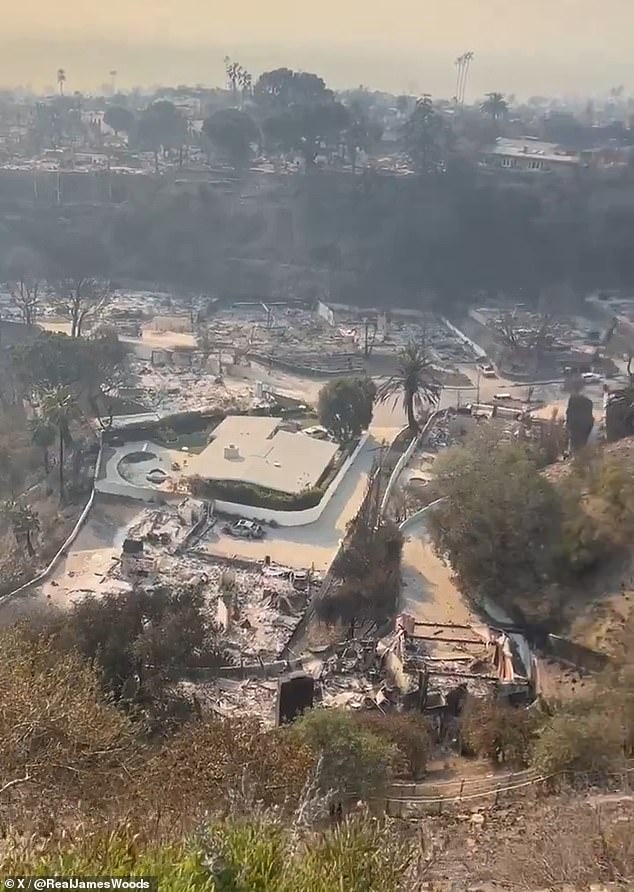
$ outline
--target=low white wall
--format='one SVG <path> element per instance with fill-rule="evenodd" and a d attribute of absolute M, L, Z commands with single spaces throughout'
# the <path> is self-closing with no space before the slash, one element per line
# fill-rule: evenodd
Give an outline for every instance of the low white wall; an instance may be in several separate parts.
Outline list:
<path fill-rule="evenodd" d="M 44 582 L 55 567 L 60 558 L 73 543 L 85 522 L 94 502 L 96 482 L 101 463 L 103 445 L 101 441 L 97 457 L 93 479 L 93 486 L 87 502 L 70 534 L 58 550 L 45 569 L 29 581 L 23 584 L 14 590 L 0 597 L 0 603 L 5 601 L 28 590 L 32 587 Z"/>
<path fill-rule="evenodd" d="M 298 511 L 283 511 L 249 506 L 218 500 L 214 500 L 214 507 L 218 512 L 242 517 L 248 519 L 262 520 L 266 522 L 274 521 L 280 526 L 300 526 L 312 523 L 318 520 L 334 495 L 349 469 L 368 440 L 369 432 L 365 432 L 362 436 L 358 444 L 342 465 L 337 474 L 333 479 L 318 505 L 311 508 Z"/>
<path fill-rule="evenodd" d="M 424 518 L 427 513 L 438 505 L 442 503 L 445 497 L 436 500 L 407 518 L 399 525 L 399 529 L 403 532 Z"/>
<path fill-rule="evenodd" d="M 154 502 L 167 501 L 175 499 L 182 500 L 186 496 L 182 493 L 176 493 L 168 492 L 148 487 L 143 487 L 128 483 L 105 480 L 99 480 L 95 488 L 99 492 L 108 495 L 130 498 L 136 500 L 150 502 Z"/>
<path fill-rule="evenodd" d="M 463 343 L 468 344 L 479 358 L 483 358 L 487 356 L 486 351 L 481 347 L 447 319 L 445 317 L 441 317 L 443 322 Z"/>
<path fill-rule="evenodd" d="M 419 433 L 412 441 L 397 463 L 388 482 L 381 505 L 381 515 L 385 514 L 391 495 L 400 475 L 412 456 L 427 434 L 431 426 L 435 421 L 446 410 L 437 410 L 431 414 L 423 428 Z"/>
<path fill-rule="evenodd" d="M 394 487 L 403 469 L 413 454 L 420 440 L 421 434 L 415 436 L 405 452 L 398 460 L 392 473 L 388 481 L 381 505 L 380 511 L 382 516 L 385 512 L 390 498 L 393 492 Z M 397 436 L 398 437 L 407 427 L 401 430 Z"/>

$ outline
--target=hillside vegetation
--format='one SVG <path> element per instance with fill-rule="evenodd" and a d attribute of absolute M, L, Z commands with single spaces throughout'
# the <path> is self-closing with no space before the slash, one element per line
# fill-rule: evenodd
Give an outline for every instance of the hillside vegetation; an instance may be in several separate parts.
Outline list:
<path fill-rule="evenodd" d="M 447 835 L 447 820 L 423 824 L 422 834 L 380 818 L 386 789 L 393 777 L 418 777 L 433 749 L 433 732 L 422 717 L 316 710 L 291 726 L 266 731 L 254 720 L 224 720 L 196 709 L 188 713 L 151 709 L 116 677 L 115 644 L 124 655 L 141 654 L 140 638 L 125 644 L 126 610 L 110 614 L 113 625 L 109 662 L 98 638 L 79 655 L 59 619 L 2 632 L 0 665 L 0 817 L 6 830 L 0 849 L 4 870 L 16 873 L 80 872 L 159 873 L 166 888 L 284 892 L 328 892 L 339 887 L 366 892 L 413 892 L 441 858 L 460 861 L 459 829 Z M 463 720 L 464 744 L 494 765 L 531 766 L 553 779 L 554 790 L 576 778 L 591 779 L 600 787 L 621 776 L 634 752 L 634 654 L 631 627 L 622 641 L 618 662 L 600 681 L 594 698 L 581 704 L 549 707 L 531 714 L 474 700 Z M 606 822 L 603 856 L 592 865 L 587 852 L 575 862 L 577 874 L 599 879 L 628 877 L 634 867 L 631 848 L 619 841 L 620 823 Z M 162 673 L 176 626 L 164 618 L 145 625 L 144 640 L 154 648 L 150 664 L 168 684 L 153 695 L 171 701 L 179 682 Z M 486 841 L 500 870 L 504 852 L 487 836 Z M 552 863 L 548 869 L 569 877 L 574 865 Z M 569 805 L 585 821 L 584 804 Z M 563 839 L 566 827 L 551 827 Z"/>
<path fill-rule="evenodd" d="M 605 595 L 613 588 L 615 575 L 621 578 L 623 591 L 631 587 L 630 568 L 634 538 L 634 468 L 631 439 L 596 450 L 584 449 L 573 460 L 544 467 L 545 455 L 523 443 L 501 443 L 486 433 L 480 433 L 463 444 L 447 450 L 435 463 L 435 485 L 443 501 L 430 517 L 430 527 L 438 553 L 449 560 L 462 590 L 477 602 L 492 597 L 519 620 L 542 625 L 550 631 L 566 630 L 572 617 L 603 589 Z"/>

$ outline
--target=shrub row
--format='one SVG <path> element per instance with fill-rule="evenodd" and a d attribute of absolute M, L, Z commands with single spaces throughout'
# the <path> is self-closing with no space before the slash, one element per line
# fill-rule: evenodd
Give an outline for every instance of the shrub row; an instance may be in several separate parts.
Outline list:
<path fill-rule="evenodd" d="M 228 480 L 216 481 L 211 481 L 195 476 L 190 480 L 190 488 L 193 495 L 207 499 L 216 499 L 249 506 L 274 510 L 289 511 L 305 510 L 314 507 L 320 503 L 325 491 L 320 487 L 307 488 L 296 494 L 289 494 L 273 490 L 254 484 Z"/>

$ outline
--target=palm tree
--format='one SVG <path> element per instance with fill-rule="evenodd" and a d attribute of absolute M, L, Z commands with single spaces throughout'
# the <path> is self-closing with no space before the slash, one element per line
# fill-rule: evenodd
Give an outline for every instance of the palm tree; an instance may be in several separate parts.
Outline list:
<path fill-rule="evenodd" d="M 429 352 L 425 344 L 410 341 L 400 353 L 397 373 L 379 386 L 377 393 L 377 402 L 385 402 L 393 398 L 395 406 L 400 396 L 407 415 L 409 428 L 414 433 L 420 430 L 416 415 L 420 415 L 424 407 L 436 405 L 440 397 L 441 387 L 436 375 Z"/>
<path fill-rule="evenodd" d="M 57 71 L 57 82 L 59 90 L 60 96 L 64 96 L 64 85 L 67 79 L 65 69 L 59 68 Z"/>
<path fill-rule="evenodd" d="M 60 386 L 49 392 L 44 397 L 42 403 L 42 412 L 45 419 L 57 429 L 59 437 L 59 474 L 60 502 L 64 502 L 64 449 L 72 444 L 70 429 L 71 422 L 78 417 L 79 408 L 69 388 L 65 386 Z"/>
<path fill-rule="evenodd" d="M 14 500 L 10 500 L 2 504 L 2 513 L 11 524 L 16 541 L 18 545 L 25 544 L 28 556 L 33 556 L 35 552 L 32 541 L 32 534 L 40 530 L 40 526 L 38 514 L 29 505 L 22 505 Z"/>
<path fill-rule="evenodd" d="M 30 422 L 32 444 L 43 450 L 43 462 L 45 474 L 47 477 L 50 469 L 49 449 L 55 442 L 56 433 L 53 425 L 42 416 L 38 415 Z"/>
<path fill-rule="evenodd" d="M 244 107 L 246 99 L 252 92 L 252 75 L 244 68 L 240 66 L 237 73 L 237 82 L 241 90 L 241 107 Z"/>
<path fill-rule="evenodd" d="M 225 70 L 227 79 L 231 92 L 234 104 L 236 103 L 237 97 L 237 89 L 241 67 L 239 63 L 231 60 L 229 56 L 224 57 Z"/>
<path fill-rule="evenodd" d="M 481 105 L 481 109 L 482 113 L 488 115 L 492 121 L 496 122 L 505 117 L 508 112 L 508 104 L 502 93 L 496 92 L 491 92 L 486 94 L 486 99 Z"/>

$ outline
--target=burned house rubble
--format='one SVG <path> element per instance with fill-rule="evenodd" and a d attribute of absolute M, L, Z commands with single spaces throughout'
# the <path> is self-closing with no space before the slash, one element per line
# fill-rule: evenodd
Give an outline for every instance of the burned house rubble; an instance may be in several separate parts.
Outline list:
<path fill-rule="evenodd" d="M 357 710 L 444 712 L 454 710 L 465 693 L 483 697 L 492 695 L 529 699 L 532 686 L 522 670 L 507 633 L 484 626 L 422 623 L 403 613 L 387 632 L 302 651 L 288 659 L 281 658 L 321 580 L 311 569 L 299 571 L 263 560 L 259 562 L 212 555 L 197 546 L 197 535 L 215 521 L 206 503 L 192 498 L 144 508 L 122 532 L 118 548 L 100 570 L 68 580 L 77 595 L 91 593 L 99 596 L 141 588 L 149 592 L 165 587 L 194 586 L 203 594 L 205 607 L 215 629 L 217 647 L 227 656 L 225 666 L 196 666 L 185 673 L 180 684 L 203 711 L 223 717 L 257 716 L 266 726 L 284 723 L 311 706 Z"/>
<path fill-rule="evenodd" d="M 123 531 L 120 544 L 101 560 L 98 573 L 93 562 L 87 566 L 85 572 L 68 575 L 63 584 L 71 600 L 91 594 L 101 597 L 142 587 L 149 592 L 158 587 L 198 586 L 204 595 L 206 608 L 217 631 L 217 642 L 232 664 L 267 663 L 277 658 L 305 611 L 312 582 L 319 583 L 321 577 L 309 569 L 302 572 L 264 562 L 252 562 L 212 556 L 196 549 L 197 537 L 215 521 L 206 502 L 189 498 L 185 500 L 144 508 Z"/>
<path fill-rule="evenodd" d="M 411 617 L 400 615 L 392 631 L 380 638 L 351 639 L 324 649 L 315 649 L 298 660 L 227 668 L 221 676 L 195 685 L 196 695 L 204 709 L 224 717 L 257 716 L 266 726 L 284 722 L 280 707 L 286 685 L 303 677 L 311 695 L 299 705 L 356 710 L 377 710 L 384 713 L 412 710 L 436 716 L 457 714 L 466 696 L 505 698 L 519 703 L 532 700 L 532 681 L 519 672 L 515 665 L 518 659 L 505 632 L 483 626 L 434 626 L 415 623 Z M 454 649 L 438 656 L 438 643 Z M 434 646 L 427 646 L 428 639 L 433 639 Z"/>

